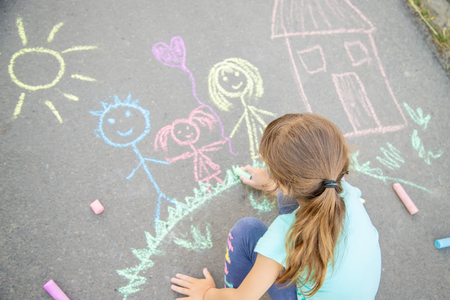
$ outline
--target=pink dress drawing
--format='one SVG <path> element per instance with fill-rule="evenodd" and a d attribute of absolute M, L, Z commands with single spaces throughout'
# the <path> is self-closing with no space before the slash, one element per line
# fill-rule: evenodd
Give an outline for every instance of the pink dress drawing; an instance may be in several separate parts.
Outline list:
<path fill-rule="evenodd" d="M 201 106 L 192 111 L 188 119 L 176 119 L 173 123 L 162 128 L 157 134 L 155 140 L 154 147 L 157 152 L 160 148 L 164 151 L 168 151 L 168 138 L 171 137 L 174 142 L 181 146 L 187 146 L 191 149 L 179 155 L 171 158 L 165 158 L 168 162 L 173 163 L 180 160 L 193 158 L 194 168 L 194 177 L 197 182 L 202 182 L 209 184 L 211 179 L 215 179 L 219 183 L 223 184 L 223 182 L 218 176 L 221 172 L 220 166 L 212 161 L 205 153 L 220 150 L 227 140 L 223 139 L 199 148 L 195 145 L 199 140 L 201 132 L 199 126 L 206 127 L 211 131 L 217 120 L 212 114 L 205 112 L 205 107 Z"/>

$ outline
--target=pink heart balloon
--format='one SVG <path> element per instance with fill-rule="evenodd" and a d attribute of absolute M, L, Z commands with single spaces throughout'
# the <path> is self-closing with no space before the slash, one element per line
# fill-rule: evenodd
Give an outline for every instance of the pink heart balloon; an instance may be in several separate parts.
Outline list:
<path fill-rule="evenodd" d="M 185 71 L 186 69 L 185 62 L 186 54 L 184 42 L 180 36 L 176 36 L 171 39 L 169 46 L 163 42 L 160 42 L 153 45 L 152 51 L 156 58 L 162 63 L 170 67 L 179 67 Z"/>

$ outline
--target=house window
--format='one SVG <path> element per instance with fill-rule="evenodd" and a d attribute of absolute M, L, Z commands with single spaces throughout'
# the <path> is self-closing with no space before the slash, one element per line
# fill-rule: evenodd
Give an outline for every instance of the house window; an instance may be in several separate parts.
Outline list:
<path fill-rule="evenodd" d="M 322 48 L 318 45 L 315 46 L 301 51 L 297 51 L 297 53 L 304 67 L 308 73 L 313 74 L 320 72 L 326 72 L 326 63 Z"/>
<path fill-rule="evenodd" d="M 371 60 L 367 48 L 360 42 L 362 41 L 356 41 L 352 42 L 345 42 L 344 44 L 349 57 L 352 62 L 352 65 L 356 67 L 361 65 L 367 62 L 370 66 Z"/>

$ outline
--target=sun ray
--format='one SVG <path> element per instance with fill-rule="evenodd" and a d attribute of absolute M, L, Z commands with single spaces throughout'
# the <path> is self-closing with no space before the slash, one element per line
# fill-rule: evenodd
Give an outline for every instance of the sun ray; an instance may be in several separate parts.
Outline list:
<path fill-rule="evenodd" d="M 71 78 L 77 79 L 85 81 L 95 82 L 96 80 L 96 79 L 89 77 L 77 74 L 73 74 L 72 76 L 71 74 Z"/>
<path fill-rule="evenodd" d="M 15 108 L 13 115 L 12 120 L 16 119 L 17 117 L 20 113 L 24 102 L 25 94 L 26 93 L 21 93 L 19 100 Z"/>
<path fill-rule="evenodd" d="M 58 23 L 58 24 L 54 26 L 49 35 L 47 40 L 49 43 L 53 41 L 55 35 L 58 31 L 64 24 L 65 23 L 62 22 Z"/>
<path fill-rule="evenodd" d="M 56 109 L 51 101 L 47 100 L 46 99 L 45 103 L 50 109 L 59 121 L 61 123 L 63 123 L 63 121 L 59 113 Z"/>
<path fill-rule="evenodd" d="M 65 93 L 63 93 L 64 96 L 69 99 L 73 101 L 79 101 L 79 98 L 76 96 L 71 94 Z"/>
<path fill-rule="evenodd" d="M 64 53 L 76 51 L 93 50 L 99 48 L 96 46 L 76 46 L 72 47 L 61 52 Z"/>
<path fill-rule="evenodd" d="M 24 47 L 25 45 L 26 47 L 27 41 L 26 35 L 23 23 L 22 18 L 18 17 L 20 18 L 17 18 L 16 24 L 18 28 L 18 33 L 22 41 Z"/>

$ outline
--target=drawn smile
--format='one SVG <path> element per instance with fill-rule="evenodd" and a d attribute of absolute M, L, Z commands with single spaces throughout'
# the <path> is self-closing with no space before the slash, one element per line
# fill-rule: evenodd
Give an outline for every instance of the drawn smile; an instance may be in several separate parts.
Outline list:
<path fill-rule="evenodd" d="M 126 137 L 132 134 L 133 130 L 133 128 L 130 128 L 129 130 L 123 133 L 124 132 L 117 131 L 117 134 L 123 137 Z"/>
<path fill-rule="evenodd" d="M 240 88 L 242 86 L 243 82 L 241 82 L 237 85 L 232 85 L 232 88 L 236 90 Z"/>
<path fill-rule="evenodd" d="M 189 139 L 190 138 L 193 136 L 193 133 L 188 134 L 190 135 L 185 135 L 185 137 Z"/>

